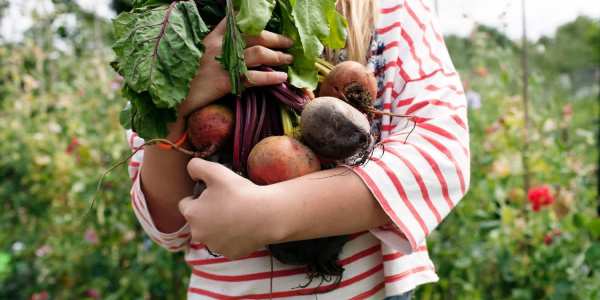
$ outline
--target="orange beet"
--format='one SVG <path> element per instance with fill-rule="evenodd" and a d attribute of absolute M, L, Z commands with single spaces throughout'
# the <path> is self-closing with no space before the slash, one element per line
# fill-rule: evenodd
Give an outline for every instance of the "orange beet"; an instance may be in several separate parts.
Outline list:
<path fill-rule="evenodd" d="M 334 97 L 346 101 L 350 104 L 364 113 L 368 113 L 371 108 L 377 96 L 377 83 L 374 74 L 361 64 L 354 61 L 345 61 L 335 66 L 333 70 L 329 73 L 320 87 L 319 94 L 320 97 Z"/>
<path fill-rule="evenodd" d="M 216 104 L 212 104 L 194 112 L 189 117 L 187 122 L 188 128 L 188 136 L 193 146 L 199 151 L 201 151 L 204 157 L 210 156 L 220 149 L 231 136 L 233 132 L 235 120 L 232 112 L 227 106 Z"/>
<path fill-rule="evenodd" d="M 321 170 L 321 167 L 319 160 L 312 150 L 295 139 L 287 136 L 273 136 L 264 139 L 253 148 L 249 156 L 247 168 L 249 177 L 255 184 L 266 185 L 288 180 Z"/>

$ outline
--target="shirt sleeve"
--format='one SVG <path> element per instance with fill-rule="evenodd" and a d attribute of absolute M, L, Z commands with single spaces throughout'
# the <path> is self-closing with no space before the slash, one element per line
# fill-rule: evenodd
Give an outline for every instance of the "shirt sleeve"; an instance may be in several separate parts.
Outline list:
<path fill-rule="evenodd" d="M 404 249 L 407 239 L 413 252 L 424 244 L 427 236 L 436 228 L 467 192 L 470 176 L 469 130 L 467 120 L 466 101 L 460 79 L 453 66 L 443 39 L 438 31 L 432 10 L 423 0 L 381 0 L 381 13 L 376 32 L 380 43 L 379 48 L 384 61 L 377 72 L 380 80 L 380 93 L 378 101 L 383 111 L 412 117 L 382 117 L 380 127 L 381 139 L 372 157 L 365 165 L 354 167 L 354 172 L 360 176 L 393 223 L 371 232 L 392 247 Z"/>
<path fill-rule="evenodd" d="M 128 129 L 127 134 L 127 138 L 130 149 L 134 152 L 137 151 L 132 157 L 129 163 L 128 169 L 130 178 L 132 181 L 132 188 L 130 193 L 132 208 L 139 223 L 150 238 L 160 246 L 172 252 L 178 252 L 186 249 L 190 241 L 190 229 L 188 223 L 177 231 L 172 233 L 164 233 L 158 230 L 148 209 L 145 197 L 141 187 L 141 171 L 143 160 L 144 150 L 139 148 L 144 144 L 144 140 L 134 132 Z"/>

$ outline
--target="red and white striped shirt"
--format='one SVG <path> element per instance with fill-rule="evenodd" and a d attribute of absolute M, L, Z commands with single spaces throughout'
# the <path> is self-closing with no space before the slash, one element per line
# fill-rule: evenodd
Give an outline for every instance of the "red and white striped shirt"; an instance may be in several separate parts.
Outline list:
<path fill-rule="evenodd" d="M 426 238 L 461 199 L 468 189 L 470 176 L 469 140 L 466 102 L 460 79 L 451 61 L 431 8 L 422 0 L 380 0 L 381 14 L 377 25 L 369 67 L 378 75 L 380 91 L 377 104 L 378 108 L 392 113 L 413 115 L 417 127 L 409 134 L 414 124 L 404 119 L 385 116 L 377 123 L 381 136 L 381 145 L 367 164 L 352 169 L 362 178 L 394 224 L 354 235 L 344 248 L 340 258 L 345 271 L 340 286 L 330 292 L 318 294 L 318 299 L 380 299 L 409 291 L 420 285 L 438 280 L 433 263 L 428 256 Z M 262 249 L 245 258 L 233 261 L 220 257 L 214 257 L 202 246 L 190 242 L 190 231 L 187 225 L 174 233 L 161 233 L 154 224 L 141 189 L 139 174 L 143 159 L 143 150 L 132 158 L 129 169 L 133 183 L 131 198 L 135 214 L 147 234 L 160 245 L 170 251 L 186 251 L 185 260 L 192 270 L 188 299 L 274 299 L 278 298 L 315 299 L 314 290 L 320 284 L 316 280 L 306 288 L 298 288 L 307 282 L 305 270 L 296 266 L 284 265 L 271 258 L 267 250 Z M 143 140 L 129 131 L 129 143 L 133 150 L 143 144 Z M 321 289 L 325 289 L 329 286 L 325 282 Z"/>

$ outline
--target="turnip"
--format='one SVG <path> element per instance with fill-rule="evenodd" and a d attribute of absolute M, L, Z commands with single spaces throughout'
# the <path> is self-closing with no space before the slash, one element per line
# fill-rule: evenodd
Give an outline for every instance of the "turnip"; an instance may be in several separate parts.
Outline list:
<path fill-rule="evenodd" d="M 187 121 L 188 135 L 191 142 L 195 149 L 202 153 L 201 157 L 207 157 L 217 152 L 228 140 L 232 136 L 234 128 L 234 116 L 231 110 L 226 106 L 218 104 L 212 104 L 196 111 L 190 115 Z"/>
<path fill-rule="evenodd" d="M 313 151 L 295 139 L 287 136 L 273 136 L 264 139 L 253 148 L 248 158 L 248 175 L 251 180 L 257 184 L 264 185 L 271 184 L 291 179 L 321 170 L 321 168 L 319 160 Z"/>
<path fill-rule="evenodd" d="M 372 137 L 370 131 L 370 124 L 366 116 L 349 104 L 339 99 L 331 97 L 322 97 L 312 100 L 305 108 L 301 117 L 301 123 L 302 141 L 308 145 L 316 154 L 325 159 L 337 161 L 341 161 L 363 152 L 367 152 L 372 142 Z"/>

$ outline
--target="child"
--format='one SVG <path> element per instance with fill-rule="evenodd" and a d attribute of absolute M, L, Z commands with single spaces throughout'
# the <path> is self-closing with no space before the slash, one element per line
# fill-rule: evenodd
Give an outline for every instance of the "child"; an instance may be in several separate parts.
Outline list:
<path fill-rule="evenodd" d="M 192 273 L 188 294 L 188 299 L 271 299 L 280 298 L 305 299 L 409 299 L 411 292 L 419 285 L 439 280 L 428 254 L 425 239 L 461 199 L 469 186 L 469 140 L 466 116 L 466 103 L 460 79 L 452 64 L 430 7 L 422 0 L 340 0 L 337 7 L 350 21 L 350 34 L 346 51 L 336 54 L 332 61 L 351 59 L 366 63 L 378 78 L 380 95 L 375 106 L 382 111 L 415 116 L 416 129 L 409 135 L 412 124 L 405 119 L 383 116 L 375 124 L 381 135 L 381 143 L 368 163 L 345 173 L 343 168 L 323 171 L 274 185 L 258 186 L 217 164 L 150 146 L 135 156 L 129 166 L 133 181 L 132 204 L 141 225 L 153 240 L 170 251 L 185 251 Z M 346 234 L 353 235 L 340 256 L 340 264 L 346 269 L 340 285 L 331 291 L 314 294 L 318 281 L 305 288 L 298 288 L 307 281 L 303 268 L 281 264 L 263 247 L 268 244 Z M 220 98 L 230 91 L 228 75 L 214 58 L 219 55 L 224 27 L 221 23 L 204 41 L 206 52 L 201 60 L 199 74 L 214 74 L 194 78 L 187 100 L 178 108 L 181 117 Z M 248 38 L 246 53 L 247 66 L 290 64 L 294 58 L 282 51 L 293 44 L 287 38 L 264 31 L 258 38 Z M 281 83 L 288 79 L 285 73 L 248 71 L 245 84 L 257 86 Z M 170 126 L 169 140 L 175 141 L 183 134 L 185 117 L 181 118 Z M 207 188 L 198 199 L 191 199 L 194 181 L 205 181 Z M 128 137 L 132 148 L 144 143 L 131 131 Z M 333 283 L 323 283 L 319 292 L 332 287 Z M 208 249 L 224 256 L 213 258 Z"/>

